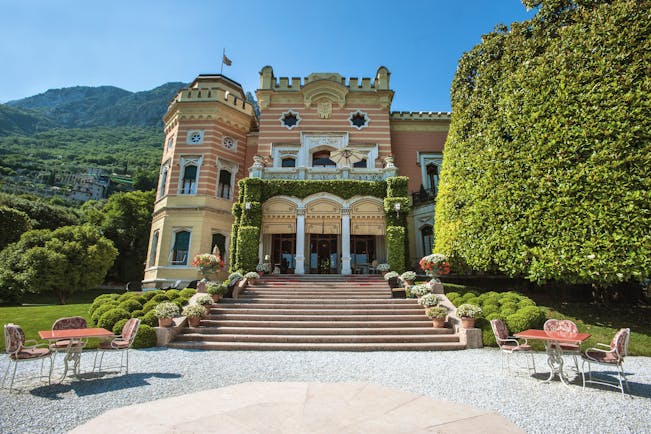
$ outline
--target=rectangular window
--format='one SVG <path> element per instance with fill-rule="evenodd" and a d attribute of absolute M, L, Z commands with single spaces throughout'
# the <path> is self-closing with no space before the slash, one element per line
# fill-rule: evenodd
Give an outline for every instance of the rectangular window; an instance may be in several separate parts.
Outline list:
<path fill-rule="evenodd" d="M 184 169 L 182 188 L 181 194 L 196 194 L 196 184 L 197 170 L 197 166 L 191 165 L 187 165 Z"/>
<path fill-rule="evenodd" d="M 171 254 L 171 261 L 170 261 L 172 265 L 187 265 L 190 237 L 190 231 L 179 231 L 174 234 L 174 239 L 173 248 Z"/>
<path fill-rule="evenodd" d="M 226 199 L 230 199 L 231 191 L 231 180 L 232 176 L 230 171 L 222 169 L 220 171 L 218 189 L 218 197 Z"/>
<path fill-rule="evenodd" d="M 159 230 L 155 231 L 152 237 L 152 241 L 150 251 L 149 262 L 149 266 L 151 267 L 155 266 L 156 260 L 157 250 L 159 238 Z"/>

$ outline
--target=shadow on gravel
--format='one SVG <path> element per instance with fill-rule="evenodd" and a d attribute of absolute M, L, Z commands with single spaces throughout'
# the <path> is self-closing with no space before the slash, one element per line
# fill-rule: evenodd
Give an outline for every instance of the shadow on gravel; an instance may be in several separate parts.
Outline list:
<path fill-rule="evenodd" d="M 651 398 L 651 384 L 639 383 L 631 380 L 636 375 L 631 372 L 625 372 L 628 382 L 629 388 L 626 395 L 632 397 Z M 592 374 L 593 380 L 607 382 L 618 386 L 618 373 L 615 371 L 594 371 Z M 605 385 L 593 383 L 586 383 L 586 389 L 595 389 L 622 395 L 621 391 L 616 387 L 610 387 Z M 576 387 L 580 390 L 583 385 L 581 374 L 579 373 L 572 378 L 565 379 L 569 382 L 572 390 Z M 549 377 L 549 372 L 539 372 L 531 375 L 532 378 L 540 381 L 541 383 Z M 560 381 L 557 375 L 551 381 L 555 383 Z M 586 372 L 586 380 L 589 378 Z"/>
<path fill-rule="evenodd" d="M 93 395 L 146 386 L 150 384 L 147 380 L 151 378 L 174 379 L 181 377 L 181 374 L 169 373 L 136 373 L 114 376 L 108 376 L 111 372 L 104 372 L 100 378 L 95 374 L 90 378 L 81 374 L 84 379 L 74 380 L 69 383 L 47 385 L 32 389 L 30 392 L 32 395 L 53 400 L 59 400 L 67 398 L 64 395 L 72 391 L 79 397 Z"/>

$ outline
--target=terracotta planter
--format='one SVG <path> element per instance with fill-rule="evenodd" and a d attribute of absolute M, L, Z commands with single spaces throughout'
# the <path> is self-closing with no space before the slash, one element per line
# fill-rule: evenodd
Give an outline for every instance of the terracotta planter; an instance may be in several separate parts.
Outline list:
<path fill-rule="evenodd" d="M 220 300 L 220 295 L 218 294 L 213 294 L 212 296 L 214 303 L 218 303 Z"/>
<path fill-rule="evenodd" d="M 445 326 L 445 318 L 433 318 L 432 320 L 434 329 L 435 328 L 444 328 Z"/>
<path fill-rule="evenodd" d="M 462 327 L 467 329 L 476 327 L 475 326 L 475 323 L 476 319 L 474 318 L 462 317 L 461 319 L 461 323 Z"/>
<path fill-rule="evenodd" d="M 168 327 L 172 326 L 173 322 L 173 319 L 171 318 L 159 318 L 158 321 L 159 327 Z"/>
<path fill-rule="evenodd" d="M 190 327 L 199 327 L 200 325 L 201 317 L 188 317 L 187 319 Z"/>

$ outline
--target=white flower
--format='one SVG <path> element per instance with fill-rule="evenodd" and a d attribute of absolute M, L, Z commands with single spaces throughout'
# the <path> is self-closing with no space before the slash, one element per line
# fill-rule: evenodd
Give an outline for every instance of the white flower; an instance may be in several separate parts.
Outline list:
<path fill-rule="evenodd" d="M 595 259 L 596 255 L 592 254 L 585 256 L 589 259 Z"/>

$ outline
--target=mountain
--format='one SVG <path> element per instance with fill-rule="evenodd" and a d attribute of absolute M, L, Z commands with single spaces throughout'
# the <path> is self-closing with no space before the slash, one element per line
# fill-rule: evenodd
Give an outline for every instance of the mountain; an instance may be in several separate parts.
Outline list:
<path fill-rule="evenodd" d="M 170 82 L 148 91 L 132 92 L 112 86 L 88 87 L 80 86 L 58 89 L 51 89 L 41 94 L 18 100 L 10 101 L 0 107 L 0 135 L 15 134 L 31 134 L 51 128 L 77 128 L 133 126 L 160 126 L 169 101 L 185 83 L 177 82 Z"/>

